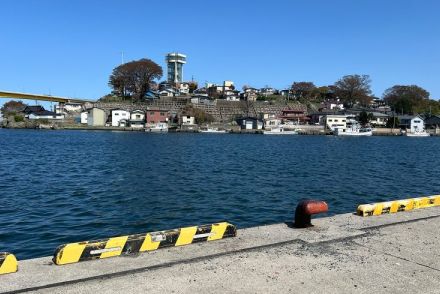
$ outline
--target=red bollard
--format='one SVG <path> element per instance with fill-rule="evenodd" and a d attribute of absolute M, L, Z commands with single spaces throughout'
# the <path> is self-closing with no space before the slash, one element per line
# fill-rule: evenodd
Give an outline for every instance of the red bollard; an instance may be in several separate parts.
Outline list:
<path fill-rule="evenodd" d="M 328 212 L 328 206 L 325 201 L 311 200 L 302 200 L 297 206 L 295 213 L 295 218 L 294 227 L 299 228 L 304 228 L 308 227 L 313 226 L 311 222 L 311 215 L 316 214 Z"/>

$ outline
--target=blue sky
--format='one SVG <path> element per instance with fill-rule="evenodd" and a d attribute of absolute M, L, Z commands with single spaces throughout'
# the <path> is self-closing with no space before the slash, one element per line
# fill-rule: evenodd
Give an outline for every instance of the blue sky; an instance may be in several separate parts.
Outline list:
<path fill-rule="evenodd" d="M 148 57 L 164 67 L 164 55 L 172 50 L 188 54 L 188 62 L 184 68 L 185 79 L 190 80 L 192 76 L 201 83 L 206 81 L 219 83 L 225 80 L 232 80 L 240 87 L 245 83 L 259 88 L 268 85 L 283 89 L 295 81 L 312 81 L 318 85 L 332 84 L 345 74 L 369 74 L 372 79 L 372 88 L 375 96 L 381 96 L 385 89 L 396 84 L 417 84 L 428 90 L 433 98 L 440 99 L 440 17 L 440 1 L 420 0 L 333 0 L 213 1 L 138 1 L 130 0 L 108 1 L 2 0 L 0 4 L 2 13 L 0 35 L 0 90 L 6 90 L 96 99 L 108 93 L 108 77 L 114 67 L 120 63 L 122 50 L 126 61 Z"/>

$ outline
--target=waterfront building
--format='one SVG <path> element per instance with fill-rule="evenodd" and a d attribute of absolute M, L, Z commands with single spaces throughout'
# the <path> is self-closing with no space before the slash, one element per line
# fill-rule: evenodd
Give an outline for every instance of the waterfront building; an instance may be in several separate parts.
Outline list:
<path fill-rule="evenodd" d="M 277 127 L 282 124 L 282 123 L 281 119 L 277 118 L 269 118 L 264 120 L 264 128 L 267 129 L 271 129 Z"/>
<path fill-rule="evenodd" d="M 107 118 L 106 114 L 104 110 L 99 108 L 94 107 L 88 110 L 87 122 L 88 126 L 105 126 Z"/>
<path fill-rule="evenodd" d="M 135 110 L 130 113 L 130 127 L 135 128 L 143 128 L 145 125 L 145 113 L 141 110 Z"/>
<path fill-rule="evenodd" d="M 31 120 L 47 119 L 48 120 L 62 120 L 64 119 L 64 115 L 63 114 L 59 114 L 51 111 L 43 110 L 44 111 L 33 112 L 27 115 L 27 118 Z"/>
<path fill-rule="evenodd" d="M 112 110 L 111 111 L 111 126 L 114 127 L 121 127 L 125 126 L 127 122 L 130 117 L 130 113 L 128 111 L 120 109 L 114 109 Z M 122 122 L 123 125 L 121 125 L 121 120 L 125 120 L 125 122 Z"/>
<path fill-rule="evenodd" d="M 425 128 L 424 119 L 419 115 L 414 115 L 412 116 L 408 115 L 404 115 L 402 116 L 398 116 L 400 122 L 399 126 L 401 129 L 405 129 L 412 133 L 420 132 L 421 131 L 425 130 Z"/>
<path fill-rule="evenodd" d="M 243 118 L 238 118 L 236 121 L 242 130 L 259 130 L 263 129 L 263 121 L 257 118 L 253 117 L 241 117 Z"/>
<path fill-rule="evenodd" d="M 25 117 L 28 117 L 29 114 L 39 112 L 45 111 L 44 107 L 43 107 L 39 105 L 35 105 L 33 106 L 26 106 L 23 111 L 23 112 L 25 115 Z"/>
<path fill-rule="evenodd" d="M 25 115 L 25 117 L 31 120 L 45 119 L 50 120 L 60 120 L 64 119 L 64 115 L 63 114 L 59 114 L 51 111 L 46 110 L 41 106 L 37 105 L 35 106 L 26 106 L 24 110 L 23 111 Z"/>
<path fill-rule="evenodd" d="M 347 115 L 327 115 L 323 117 L 323 122 L 326 128 L 331 129 L 329 130 L 333 131 L 337 128 L 345 129 L 346 127 Z"/>
<path fill-rule="evenodd" d="M 162 122 L 168 122 L 169 112 L 168 110 L 160 109 L 148 109 L 146 112 L 146 120 L 147 124 L 156 124 Z"/>
<path fill-rule="evenodd" d="M 440 115 L 431 115 L 425 119 L 425 124 L 426 128 L 431 128 L 436 129 L 440 127 Z"/>
<path fill-rule="evenodd" d="M 181 118 L 182 125 L 194 125 L 195 123 L 195 117 L 193 116 L 187 115 L 183 115 Z"/>
<path fill-rule="evenodd" d="M 186 55 L 180 53 L 174 52 L 176 53 L 170 53 L 166 55 L 166 60 L 168 73 L 167 78 L 168 83 L 172 84 L 176 84 L 184 82 L 183 81 L 183 65 L 186 64 Z"/>
<path fill-rule="evenodd" d="M 81 111 L 80 118 L 80 123 L 83 124 L 87 124 L 88 111 L 83 111 L 82 113 Z"/>
<path fill-rule="evenodd" d="M 300 105 L 295 106 L 297 107 L 290 107 L 282 110 L 280 117 L 283 121 L 291 122 L 299 124 L 299 123 L 303 123 L 309 120 L 307 116 L 307 110 L 306 106 Z"/>
<path fill-rule="evenodd" d="M 373 117 L 370 121 L 370 123 L 372 126 L 385 127 L 390 116 L 387 114 L 379 112 L 371 112 L 371 113 Z"/>

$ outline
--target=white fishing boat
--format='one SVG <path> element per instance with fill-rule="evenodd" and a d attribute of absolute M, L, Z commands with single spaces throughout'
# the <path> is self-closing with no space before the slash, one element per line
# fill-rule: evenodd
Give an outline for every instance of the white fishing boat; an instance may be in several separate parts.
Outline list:
<path fill-rule="evenodd" d="M 200 129 L 199 132 L 202 133 L 210 133 L 223 134 L 228 132 L 225 130 L 221 130 L 214 128 L 207 128 L 205 129 Z"/>
<path fill-rule="evenodd" d="M 372 136 L 373 132 L 374 131 L 370 128 L 361 127 L 358 122 L 352 119 L 351 120 L 347 120 L 346 127 L 336 127 L 333 132 L 335 136 Z"/>
<path fill-rule="evenodd" d="M 147 132 L 160 133 L 167 133 L 168 131 L 168 124 L 163 122 L 160 122 L 153 125 L 147 126 L 148 127 L 144 130 Z"/>
<path fill-rule="evenodd" d="M 278 126 L 273 128 L 272 128 L 269 130 L 265 130 L 264 129 L 263 134 L 268 135 L 297 135 L 298 133 L 296 130 L 292 129 L 286 129 L 282 126 Z"/>
<path fill-rule="evenodd" d="M 407 132 L 406 131 L 405 136 L 410 137 L 428 137 L 431 135 L 424 130 L 424 129 L 420 131 L 416 129 L 414 132 Z"/>

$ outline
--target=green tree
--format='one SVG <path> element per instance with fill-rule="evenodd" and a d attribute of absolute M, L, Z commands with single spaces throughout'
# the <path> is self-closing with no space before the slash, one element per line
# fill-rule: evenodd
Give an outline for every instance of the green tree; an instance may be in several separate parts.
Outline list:
<path fill-rule="evenodd" d="M 130 97 L 135 100 L 142 100 L 150 88 L 151 83 L 155 80 L 161 78 L 163 73 L 162 68 L 152 60 L 143 58 L 137 61 L 132 61 L 119 66 L 114 69 L 109 79 L 109 85 L 117 95 L 125 97 Z"/>
<path fill-rule="evenodd" d="M 197 88 L 198 90 L 198 83 L 193 81 L 191 82 L 189 82 L 189 93 L 193 93 Z"/>
<path fill-rule="evenodd" d="M 5 103 L 4 104 L 1 109 L 1 110 L 3 114 L 14 113 L 20 112 L 24 110 L 24 109 L 27 105 L 23 103 L 23 102 L 19 100 L 19 101 L 12 100 Z"/>
<path fill-rule="evenodd" d="M 366 111 L 362 111 L 359 115 L 359 122 L 364 126 L 368 124 L 373 118 L 373 114 L 371 113 L 367 113 Z"/>
<path fill-rule="evenodd" d="M 335 96 L 340 98 L 341 100 L 346 106 L 351 107 L 355 104 L 359 103 L 364 106 L 368 106 L 371 101 L 370 95 L 372 94 L 371 87 L 371 80 L 369 75 L 348 75 L 343 77 L 334 84 Z"/>
<path fill-rule="evenodd" d="M 398 128 L 400 123 L 400 121 L 398 117 L 396 116 L 392 117 L 391 117 L 387 120 L 386 125 L 387 128 Z"/>
<path fill-rule="evenodd" d="M 429 109 L 429 99 L 430 93 L 424 89 L 416 85 L 396 85 L 384 91 L 383 98 L 386 103 L 391 106 L 394 111 L 399 113 L 401 112 L 410 114 L 414 113 L 425 112 Z"/>
<path fill-rule="evenodd" d="M 313 82 L 294 82 L 291 87 L 291 91 L 293 95 L 297 100 L 306 101 L 315 100 L 315 99 L 319 92 L 317 88 L 314 84 Z"/>

